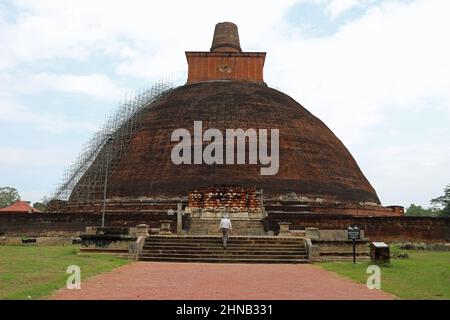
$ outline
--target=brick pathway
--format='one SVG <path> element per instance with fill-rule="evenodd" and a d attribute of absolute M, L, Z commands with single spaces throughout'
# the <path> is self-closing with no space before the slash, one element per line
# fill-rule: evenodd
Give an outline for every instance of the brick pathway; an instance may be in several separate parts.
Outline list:
<path fill-rule="evenodd" d="M 307 264 L 294 265 L 260 264 L 226 264 L 136 262 L 121 267 L 113 271 L 92 277 L 83 282 L 80 290 L 71 290 L 65 289 L 59 290 L 52 299 L 197 299 L 201 300 L 222 299 L 368 299 L 394 299 L 392 295 L 379 290 L 368 290 L 365 285 L 359 284 L 316 266 Z"/>

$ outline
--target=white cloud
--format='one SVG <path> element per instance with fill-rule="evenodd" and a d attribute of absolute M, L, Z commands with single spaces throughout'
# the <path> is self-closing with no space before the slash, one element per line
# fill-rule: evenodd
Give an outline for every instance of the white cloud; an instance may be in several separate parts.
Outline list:
<path fill-rule="evenodd" d="M 325 10 L 327 11 L 331 18 L 335 18 L 351 9 L 362 2 L 361 0 L 331 0 L 329 4 L 327 6 Z"/>
<path fill-rule="evenodd" d="M 432 108 L 427 101 L 432 100 L 436 104 L 433 108 L 450 111 L 450 43 L 444 40 L 450 27 L 450 21 L 446 15 L 450 8 L 450 2 L 437 0 L 418 0 L 413 3 L 403 3 L 389 2 L 372 7 L 367 14 L 358 20 L 349 23 L 333 36 L 306 40 L 298 36 L 294 39 L 279 38 L 268 51 L 266 79 L 271 80 L 279 87 L 290 94 L 327 123 L 346 144 L 364 143 L 371 128 L 384 118 L 385 110 L 393 108 L 400 108 L 405 111 Z"/>
<path fill-rule="evenodd" d="M 150 58 L 152 54 L 172 48 L 177 49 L 181 53 L 190 47 L 199 49 L 205 47 L 205 42 L 210 40 L 214 24 L 218 21 L 233 20 L 246 29 L 248 34 L 262 32 L 276 24 L 290 5 L 299 1 L 289 0 L 267 1 L 245 1 L 231 0 L 219 8 L 215 2 L 202 0 L 198 1 L 166 1 L 155 3 L 141 0 L 115 1 L 99 0 L 95 1 L 83 0 L 73 1 L 50 0 L 15 0 L 16 5 L 22 10 L 15 24 L 8 25 L 1 40 L 10 54 L 8 64 L 12 66 L 22 62 L 29 62 L 57 57 L 80 59 L 86 59 L 94 52 L 106 53 L 122 56 L 145 56 Z M 153 73 L 166 70 L 154 65 Z M 256 7 L 258 14 L 249 18 L 249 13 L 254 12 Z"/>
<path fill-rule="evenodd" d="M 30 75 L 24 79 L 24 83 L 18 85 L 22 93 L 34 93 L 46 90 L 81 94 L 91 96 L 97 99 L 112 101 L 117 101 L 125 95 L 130 89 L 119 87 L 106 76 L 102 74 L 79 75 L 67 74 L 58 74 L 40 73 Z"/>
<path fill-rule="evenodd" d="M 118 63 L 114 69 L 118 77 L 127 76 L 148 80 L 170 75 L 182 82 L 186 76 L 185 50 L 209 50 L 214 24 L 220 21 L 233 21 L 239 25 L 242 49 L 268 51 L 264 76 L 268 84 L 288 93 L 325 122 L 350 149 L 359 150 L 373 133 L 376 126 L 385 120 L 389 109 L 399 109 L 405 112 L 423 110 L 448 116 L 450 112 L 450 45 L 448 40 L 450 1 L 444 0 L 386 1 L 344 0 L 308 0 L 323 5 L 324 11 L 333 19 L 363 4 L 368 4 L 368 8 L 359 19 L 348 21 L 334 34 L 319 38 L 307 38 L 298 32 L 300 26 L 293 26 L 284 19 L 294 3 L 304 1 L 229 1 L 218 9 L 216 1 L 166 1 L 155 4 L 149 1 L 107 1 L 15 0 L 21 12 L 13 24 L 0 17 L 0 69 L 9 72 L 18 66 L 24 68 L 55 59 L 89 60 L 92 56 L 111 58 Z M 41 73 L 24 77 L 23 89 L 79 93 L 102 99 L 117 99 L 125 89 L 117 85 L 116 81 L 98 73 L 79 76 L 64 70 L 62 74 Z M 407 166 L 393 166 L 398 171 L 386 173 L 384 166 L 376 166 L 370 174 L 376 178 L 375 185 L 382 194 L 400 194 L 401 185 L 382 181 L 393 182 L 393 176 L 408 177 L 408 172 L 425 167 L 430 168 L 426 191 L 416 187 L 410 190 L 411 197 L 436 192 L 429 186 L 439 179 L 435 173 L 444 167 L 438 148 L 424 147 L 431 156 L 426 159 L 405 148 L 398 157 L 412 157 Z M 13 97 L 3 98 L 0 93 L 0 117 L 57 132 L 73 129 L 92 128 L 91 124 L 72 123 L 63 115 L 33 114 Z M 384 160 L 379 162 L 389 167 L 389 148 L 398 149 L 386 140 L 386 151 L 378 150 Z M 404 143 L 409 148 L 422 146 L 413 145 L 406 135 Z M 425 173 L 414 179 L 427 179 Z"/>
<path fill-rule="evenodd" d="M 412 203 L 429 206 L 429 200 L 442 194 L 444 186 L 450 182 L 450 173 L 448 169 L 450 166 L 450 146 L 447 141 L 440 139 L 440 134 L 431 134 L 420 141 L 413 143 L 408 142 L 400 145 L 391 145 L 381 148 L 380 147 L 367 150 L 363 161 L 367 163 L 367 168 L 366 173 L 371 177 L 371 181 L 383 203 L 388 204 L 397 204 L 408 206 Z"/>
<path fill-rule="evenodd" d="M 55 148 L 41 148 L 37 149 L 33 148 L 11 147 L 0 147 L 0 165 L 4 166 L 13 167 L 18 167 L 23 169 L 25 165 L 25 167 L 31 167 L 35 168 L 37 167 L 55 165 L 55 164 L 60 165 L 66 163 L 70 160 L 67 150 L 63 149 Z M 32 162 L 29 160 L 32 159 Z"/>
<path fill-rule="evenodd" d="M 63 133 L 69 131 L 89 131 L 93 132 L 99 126 L 90 122 L 84 121 L 75 121 L 71 120 L 61 113 L 51 113 L 44 111 L 38 113 L 30 110 L 29 108 L 21 104 L 12 97 L 4 93 L 0 92 L 0 123 L 7 126 L 12 123 L 19 123 L 53 133 Z"/>

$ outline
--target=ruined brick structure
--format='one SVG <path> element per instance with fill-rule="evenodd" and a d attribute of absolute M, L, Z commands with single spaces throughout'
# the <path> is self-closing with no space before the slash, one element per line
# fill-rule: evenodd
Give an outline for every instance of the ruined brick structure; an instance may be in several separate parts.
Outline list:
<path fill-rule="evenodd" d="M 188 201 L 188 207 L 194 209 L 216 210 L 231 211 L 248 211 L 257 212 L 262 210 L 262 204 L 261 193 L 254 188 L 245 188 L 237 186 L 229 186 L 225 187 L 221 186 L 213 186 L 189 192 Z"/>

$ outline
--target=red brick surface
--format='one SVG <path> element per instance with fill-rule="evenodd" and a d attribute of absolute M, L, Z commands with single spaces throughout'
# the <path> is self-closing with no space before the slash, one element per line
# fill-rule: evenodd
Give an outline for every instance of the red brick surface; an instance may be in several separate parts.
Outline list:
<path fill-rule="evenodd" d="M 262 52 L 243 53 L 227 52 L 186 52 L 186 56 L 188 63 L 188 76 L 187 83 L 192 83 L 215 80 L 229 80 L 250 81 L 263 82 L 263 69 L 266 53 Z"/>
<path fill-rule="evenodd" d="M 379 290 L 368 290 L 365 285 L 359 284 L 313 265 L 224 264 L 180 263 L 161 263 L 137 262 L 119 268 L 111 272 L 99 275 L 82 282 L 80 290 L 71 290 L 65 289 L 59 290 L 52 299 L 192 299 L 208 300 L 221 299 L 236 299 L 240 300 L 253 299 L 361 299 L 369 300 L 376 299 L 392 299 L 396 297 Z"/>

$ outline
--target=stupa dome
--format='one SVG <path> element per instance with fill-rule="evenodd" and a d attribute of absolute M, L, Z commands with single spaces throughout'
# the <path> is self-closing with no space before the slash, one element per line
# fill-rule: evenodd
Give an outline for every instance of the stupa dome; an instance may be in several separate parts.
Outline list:
<path fill-rule="evenodd" d="M 264 52 L 242 52 L 236 26 L 230 23 L 221 23 L 216 26 L 211 52 L 186 52 L 189 70 L 187 83 L 170 91 L 158 103 L 149 105 L 139 129 L 130 140 L 127 151 L 109 174 L 107 198 L 164 198 L 185 197 L 189 191 L 212 185 L 227 185 L 253 187 L 263 190 L 265 198 L 273 198 L 293 193 L 299 196 L 336 202 L 369 202 L 380 203 L 376 193 L 345 146 L 325 124 L 288 95 L 267 86 L 263 80 Z M 193 131 L 194 121 L 202 121 L 203 130 L 214 128 L 224 132 L 228 129 L 279 129 L 279 169 L 275 175 L 261 175 L 261 165 L 248 164 L 175 164 L 171 158 L 171 151 L 177 143 L 170 139 L 175 129 L 183 128 Z M 82 178 L 73 190 L 70 201 L 76 201 L 76 194 L 82 194 L 85 186 Z M 99 192 L 94 198 L 101 199 L 103 194 Z"/>

